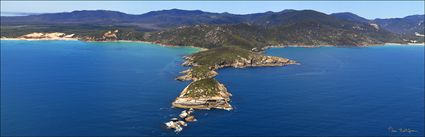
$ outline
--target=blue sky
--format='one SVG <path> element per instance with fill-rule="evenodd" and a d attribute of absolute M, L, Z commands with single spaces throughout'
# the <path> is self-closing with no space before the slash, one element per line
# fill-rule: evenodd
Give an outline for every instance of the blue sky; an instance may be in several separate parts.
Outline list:
<path fill-rule="evenodd" d="M 98 9 L 119 11 L 132 14 L 140 14 L 156 10 L 170 9 L 174 8 L 190 10 L 200 10 L 212 12 L 227 12 L 237 14 L 242 14 L 263 12 L 270 11 L 280 11 L 286 9 L 311 9 L 326 13 L 347 12 L 351 12 L 370 19 L 379 18 L 387 18 L 402 17 L 415 14 L 424 14 L 424 1 L 323 1 L 270 1 L 266 2 L 248 1 L 208 1 L 204 2 L 198 1 L 130 1 L 51 1 L 1 1 L 1 12 L 16 12 L 39 13 L 66 12 L 76 10 L 94 10 Z"/>

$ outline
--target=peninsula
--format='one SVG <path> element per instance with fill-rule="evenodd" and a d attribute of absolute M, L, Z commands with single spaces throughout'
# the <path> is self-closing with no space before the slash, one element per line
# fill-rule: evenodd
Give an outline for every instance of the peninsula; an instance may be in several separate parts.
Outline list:
<path fill-rule="evenodd" d="M 190 56 L 185 57 L 184 66 L 191 66 L 191 68 L 182 72 L 186 75 L 176 78 L 179 80 L 192 80 L 192 82 L 186 87 L 172 104 L 175 107 L 184 108 L 207 109 L 215 108 L 220 109 L 230 110 L 233 108 L 229 103 L 231 94 L 228 92 L 226 87 L 215 79 L 213 78 L 218 74 L 215 70 L 226 67 L 241 68 L 250 67 L 273 66 L 282 66 L 296 63 L 295 61 L 284 58 L 263 55 L 259 53 L 252 52 L 247 50 L 235 47 L 222 47 L 196 53 Z"/>

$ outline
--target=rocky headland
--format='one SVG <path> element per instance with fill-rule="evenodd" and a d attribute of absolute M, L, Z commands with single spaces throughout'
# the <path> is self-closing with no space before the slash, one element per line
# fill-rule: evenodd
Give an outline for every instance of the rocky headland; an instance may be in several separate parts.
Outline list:
<path fill-rule="evenodd" d="M 243 49 L 232 47 L 222 47 L 193 54 L 193 55 L 184 57 L 185 61 L 182 65 L 192 67 L 182 72 L 185 75 L 175 78 L 182 81 L 188 80 L 192 81 L 181 93 L 172 104 L 173 107 L 182 108 L 205 109 L 217 109 L 232 110 L 233 108 L 230 103 L 231 92 L 230 94 L 225 86 L 214 78 L 218 73 L 215 70 L 222 68 L 229 67 L 237 68 L 254 67 L 281 66 L 293 64 L 297 63 L 292 60 L 284 58 L 272 56 L 268 56 L 255 52 Z"/>

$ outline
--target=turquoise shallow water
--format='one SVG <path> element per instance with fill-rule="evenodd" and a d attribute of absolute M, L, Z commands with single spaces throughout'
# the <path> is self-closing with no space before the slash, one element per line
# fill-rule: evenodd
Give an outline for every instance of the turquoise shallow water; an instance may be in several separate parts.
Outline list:
<path fill-rule="evenodd" d="M 267 50 L 266 54 L 285 57 L 298 61 L 302 64 L 283 67 L 273 67 L 238 69 L 229 68 L 220 70 L 217 78 L 228 87 L 229 91 L 233 94 L 232 101 L 235 110 L 229 112 L 220 110 L 206 111 L 195 111 L 199 121 L 190 124 L 180 135 L 284 135 L 288 136 L 299 135 L 345 136 L 360 135 L 386 136 L 391 135 L 409 135 L 424 136 L 424 46 L 411 47 L 387 46 L 385 47 L 349 48 L 324 47 L 320 48 L 276 48 Z M 188 83 L 173 80 L 185 68 L 180 66 L 182 56 L 198 51 L 192 48 L 173 48 L 141 43 L 101 43 L 97 42 L 89 43 L 77 41 L 1 41 L 1 135 L 30 135 L 35 136 L 58 135 L 98 135 L 177 135 L 161 127 L 163 122 L 178 114 L 180 110 L 170 108 L 170 103 Z M 417 131 L 413 133 L 388 132 L 389 127 L 409 129 Z"/>

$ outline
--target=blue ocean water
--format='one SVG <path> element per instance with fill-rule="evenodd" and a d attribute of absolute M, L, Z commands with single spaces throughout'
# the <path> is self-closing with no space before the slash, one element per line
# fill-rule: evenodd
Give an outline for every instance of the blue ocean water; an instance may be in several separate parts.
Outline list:
<path fill-rule="evenodd" d="M 285 57 L 298 61 L 301 65 L 292 65 L 284 67 L 272 67 L 237 69 L 229 68 L 220 70 L 217 79 L 227 86 L 233 95 L 231 104 L 236 108 L 232 111 L 215 110 L 209 111 L 195 111 L 198 122 L 192 123 L 178 135 L 228 135 L 299 136 L 308 135 L 334 136 L 341 135 L 346 136 L 361 135 L 374 136 L 405 135 L 424 136 L 424 47 L 384 46 L 386 47 L 346 48 L 325 47 L 319 48 L 276 48 L 267 50 L 266 54 Z M 162 123 L 175 116 L 182 110 L 170 108 L 170 104 L 173 100 L 188 83 L 174 80 L 185 67 L 180 66 L 182 56 L 198 51 L 193 48 L 176 48 L 140 43 L 116 42 L 111 43 L 70 41 L 1 41 L 1 135 L 45 136 L 49 135 L 96 136 L 111 135 L 132 136 L 155 135 L 176 135 L 173 131 L 162 128 Z M 400 128 L 417 132 L 407 133 L 398 132 Z M 396 129 L 390 133 L 389 128 Z"/>

